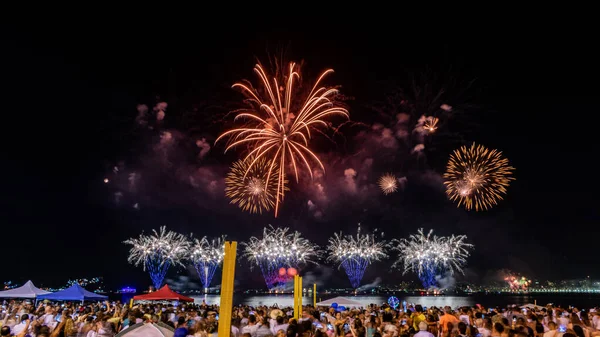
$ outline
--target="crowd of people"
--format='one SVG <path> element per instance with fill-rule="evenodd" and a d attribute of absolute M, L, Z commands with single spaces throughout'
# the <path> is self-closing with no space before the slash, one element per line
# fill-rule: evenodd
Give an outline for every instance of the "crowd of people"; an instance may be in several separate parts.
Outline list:
<path fill-rule="evenodd" d="M 409 305 L 404 309 L 393 308 L 386 304 L 380 305 L 373 304 L 363 308 L 305 307 L 300 319 L 294 319 L 292 308 L 236 306 L 232 312 L 231 337 L 444 337 L 600 337 L 600 309 L 593 308 L 586 310 L 570 307 L 553 306 L 524 308 L 514 306 L 506 308 L 485 308 L 481 306 L 456 308 L 427 308 L 420 305 Z M 74 303 L 42 303 L 37 306 L 28 301 L 5 301 L 2 308 L 0 336 L 39 337 L 111 337 L 137 324 L 156 324 L 172 327 L 175 337 L 216 337 L 219 323 L 219 307 L 203 304 L 188 304 L 148 303 L 131 306 L 117 302 L 92 303 L 88 304 Z"/>

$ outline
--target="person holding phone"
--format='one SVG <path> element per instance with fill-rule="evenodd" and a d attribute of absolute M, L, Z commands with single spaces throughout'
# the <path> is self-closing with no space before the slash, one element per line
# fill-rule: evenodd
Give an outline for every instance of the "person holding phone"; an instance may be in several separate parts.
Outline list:
<path fill-rule="evenodd" d="M 20 318 L 20 322 L 13 327 L 11 332 L 13 335 L 17 335 L 26 329 L 24 328 L 29 325 L 29 315 L 27 314 L 23 314 Z"/>
<path fill-rule="evenodd" d="M 28 319 L 24 321 L 25 325 L 22 331 L 18 333 L 15 333 L 13 329 L 12 333 L 10 329 L 8 326 L 3 326 L 1 331 L 0 329 L 0 331 L 2 334 L 2 336 L 8 336 L 9 334 L 18 337 L 26 337 L 30 329 L 30 325 L 31 321 L 28 317 Z"/>

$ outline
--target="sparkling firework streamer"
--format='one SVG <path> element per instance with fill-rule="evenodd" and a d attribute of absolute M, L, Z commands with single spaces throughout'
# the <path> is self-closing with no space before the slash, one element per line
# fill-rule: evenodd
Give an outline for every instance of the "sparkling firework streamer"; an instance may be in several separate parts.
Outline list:
<path fill-rule="evenodd" d="M 224 257 L 224 237 L 214 239 L 210 241 L 204 236 L 201 240 L 195 239 L 194 244 L 191 248 L 191 252 L 189 258 L 194 266 L 198 274 L 205 289 L 209 288 L 216 269 L 221 265 Z"/>
<path fill-rule="evenodd" d="M 361 235 L 361 228 L 359 224 L 356 237 L 349 235 L 343 235 L 343 233 L 336 233 L 333 237 L 329 239 L 329 244 L 327 248 L 329 255 L 328 260 L 338 263 L 345 271 L 353 288 L 358 289 L 366 269 L 372 262 L 380 260 L 388 256 L 386 252 L 388 247 L 387 243 L 383 240 L 378 240 L 374 234 Z"/>
<path fill-rule="evenodd" d="M 168 270 L 171 265 L 183 265 L 182 261 L 186 258 L 189 250 L 190 244 L 187 238 L 180 234 L 171 231 L 167 231 L 166 227 L 162 226 L 159 232 L 153 230 L 154 235 L 144 235 L 143 233 L 137 238 L 131 238 L 123 242 L 132 246 L 129 253 L 128 262 L 137 266 L 142 265 L 144 270 L 148 270 L 154 286 L 158 290 L 161 286 Z"/>
<path fill-rule="evenodd" d="M 225 195 L 230 198 L 232 204 L 236 204 L 243 210 L 252 213 L 262 213 L 274 208 L 277 190 L 279 171 L 279 166 L 276 164 L 272 166 L 270 161 L 263 157 L 256 161 L 252 158 L 245 160 L 239 160 L 234 163 L 231 168 L 225 179 Z M 290 190 L 287 187 L 287 180 L 283 180 L 284 191 Z M 274 174 L 268 175 L 271 168 Z M 254 165 L 250 166 L 253 161 Z"/>
<path fill-rule="evenodd" d="M 393 248 L 399 252 L 398 260 L 393 265 L 395 266 L 403 265 L 403 275 L 410 271 L 415 272 L 422 282 L 424 287 L 428 289 L 436 287 L 436 283 L 435 276 L 445 273 L 453 274 L 457 272 L 463 273 L 462 267 L 465 265 L 469 254 L 469 250 L 474 246 L 465 242 L 467 236 L 461 235 L 457 236 L 453 235 L 449 237 L 439 237 L 432 235 L 433 230 L 431 230 L 425 235 L 423 229 L 419 229 L 417 234 L 412 235 L 407 239 L 400 239 Z"/>
<path fill-rule="evenodd" d="M 498 203 L 498 201 L 503 199 L 502 195 L 506 194 L 510 181 L 514 179 L 511 175 L 514 168 L 509 165 L 508 159 L 504 158 L 500 151 L 487 149 L 485 146 L 473 144 L 469 147 L 463 146 L 459 149 L 455 150 L 450 157 L 444 177 L 446 188 L 446 192 L 450 200 L 458 202 L 458 208 L 462 205 L 468 210 L 475 208 L 476 211 L 489 209 Z"/>
<path fill-rule="evenodd" d="M 247 145 L 250 150 L 244 159 L 246 161 L 253 158 L 248 165 L 244 176 L 247 176 L 257 161 L 264 157 L 268 158 L 271 163 L 265 181 L 271 181 L 271 175 L 275 175 L 277 182 L 274 212 L 276 218 L 285 193 L 285 180 L 288 170 L 292 170 L 298 183 L 300 170 L 303 165 L 312 178 L 313 172 L 311 162 L 316 163 L 324 172 L 324 166 L 317 156 L 309 147 L 309 140 L 314 132 L 323 132 L 319 129 L 331 127 L 325 120 L 336 115 L 349 117 L 347 110 L 336 105 L 333 99 L 338 93 L 337 89 L 319 86 L 324 77 L 334 70 L 327 70 L 319 76 L 308 96 L 298 95 L 296 85 L 300 78 L 299 66 L 290 62 L 287 75 L 270 78 L 260 64 L 255 66 L 254 71 L 260 77 L 261 90 L 253 88 L 250 84 L 237 83 L 232 86 L 241 89 L 248 97 L 247 101 L 253 109 L 240 111 L 235 117 L 235 121 L 241 120 L 246 121 L 242 126 L 225 132 L 218 137 L 215 143 L 224 138 L 228 138 L 227 151 L 239 145 Z M 278 173 L 275 166 L 279 167 Z"/>
<path fill-rule="evenodd" d="M 320 254 L 318 247 L 302 237 L 300 232 L 290 232 L 289 228 L 276 228 L 269 226 L 263 229 L 263 238 L 251 237 L 248 243 L 244 243 L 244 255 L 252 264 L 260 267 L 268 289 L 272 289 L 283 286 L 289 279 L 289 274 L 280 275 L 279 270 L 283 268 L 299 268 L 302 264 L 314 263 Z"/>
<path fill-rule="evenodd" d="M 381 176 L 378 182 L 380 188 L 385 195 L 388 195 L 397 191 L 398 187 L 398 181 L 396 177 L 392 174 L 388 173 Z"/>

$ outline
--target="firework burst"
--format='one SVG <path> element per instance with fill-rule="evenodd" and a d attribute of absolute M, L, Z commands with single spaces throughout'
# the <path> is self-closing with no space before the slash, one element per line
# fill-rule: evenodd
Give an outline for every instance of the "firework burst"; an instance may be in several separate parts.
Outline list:
<path fill-rule="evenodd" d="M 510 291 L 527 291 L 532 281 L 523 276 L 508 271 L 505 272 L 504 280 L 508 285 L 510 289 Z"/>
<path fill-rule="evenodd" d="M 243 210 L 252 213 L 262 213 L 271 210 L 275 205 L 279 173 L 279 167 L 277 164 L 273 165 L 264 157 L 255 161 L 251 157 L 247 160 L 238 160 L 232 166 L 225 180 L 226 187 L 225 194 L 230 199 L 232 204 L 236 204 Z M 288 191 L 287 184 L 287 180 L 283 180 L 283 189 Z M 255 165 L 250 165 L 253 161 Z M 271 172 L 275 174 L 268 174 Z"/>
<path fill-rule="evenodd" d="M 474 246 L 465 242 L 467 236 L 461 235 L 457 236 L 453 235 L 449 237 L 439 237 L 432 235 L 433 230 L 429 230 L 428 234 L 424 234 L 423 229 L 419 229 L 417 234 L 413 234 L 407 239 L 402 239 L 398 241 L 394 248 L 399 252 L 399 257 L 394 266 L 402 265 L 403 273 L 405 274 L 410 271 L 415 272 L 422 282 L 424 287 L 428 289 L 436 286 L 435 276 L 446 272 L 452 274 L 456 272 L 463 272 L 462 268 L 466 263 L 469 251 Z"/>
<path fill-rule="evenodd" d="M 141 264 L 144 270 L 148 270 L 154 286 L 157 290 L 161 286 L 167 271 L 171 265 L 183 265 L 182 261 L 186 259 L 190 245 L 188 240 L 185 236 L 168 230 L 163 225 L 159 232 L 153 230 L 154 235 L 144 235 L 143 233 L 137 238 L 131 238 L 123 242 L 132 246 L 129 253 L 128 262 L 137 266 Z"/>
<path fill-rule="evenodd" d="M 271 164 L 265 181 L 270 181 L 272 175 L 276 176 L 275 207 L 275 218 L 285 193 L 285 178 L 289 170 L 293 171 L 297 183 L 299 179 L 299 171 L 304 166 L 312 178 L 312 163 L 316 163 L 324 172 L 324 166 L 318 157 L 309 147 L 309 140 L 314 132 L 322 132 L 321 129 L 331 127 L 325 119 L 338 115 L 348 118 L 348 111 L 334 103 L 334 97 L 338 93 L 337 89 L 320 86 L 322 79 L 334 70 L 327 70 L 318 77 L 308 96 L 297 95 L 297 83 L 300 78 L 299 66 L 291 62 L 285 76 L 277 76 L 270 78 L 260 64 L 256 65 L 254 71 L 260 77 L 261 89 L 257 90 L 249 84 L 239 83 L 234 84 L 233 88 L 240 88 L 248 97 L 247 101 L 251 106 L 251 110 L 241 110 L 235 117 L 235 121 L 242 120 L 246 122 L 241 126 L 225 132 L 218 137 L 215 143 L 224 138 L 229 138 L 225 151 L 241 145 L 247 145 L 250 150 L 244 159 L 249 162 L 244 177 L 248 174 L 254 165 L 262 158 L 266 157 Z M 279 170 L 274 169 L 279 165 Z"/>
<path fill-rule="evenodd" d="M 450 157 L 444 177 L 446 188 L 446 192 L 450 200 L 458 202 L 458 208 L 462 205 L 468 210 L 475 208 L 476 211 L 489 209 L 498 203 L 507 192 L 510 181 L 514 179 L 511 175 L 514 168 L 509 165 L 508 159 L 504 158 L 501 152 L 494 149 L 491 150 L 481 145 L 476 145 L 474 143 L 469 147 L 463 146 L 459 149 L 455 150 Z"/>
<path fill-rule="evenodd" d="M 222 263 L 224 256 L 224 238 L 218 238 L 210 241 L 204 236 L 201 240 L 195 239 L 194 245 L 191 249 L 191 252 L 189 258 L 192 262 L 201 280 L 205 289 L 209 288 L 211 281 L 218 266 Z"/>
<path fill-rule="evenodd" d="M 387 195 L 396 192 L 398 188 L 398 181 L 396 177 L 392 174 L 388 173 L 380 177 L 378 181 L 380 188 L 385 195 Z"/>
<path fill-rule="evenodd" d="M 262 272 L 268 288 L 271 289 L 284 284 L 287 280 L 287 275 L 278 275 L 280 269 L 292 267 L 297 268 L 304 264 L 310 263 L 314 263 L 320 254 L 318 246 L 303 238 L 299 232 L 290 232 L 289 228 L 275 228 L 269 226 L 263 229 L 263 238 L 251 237 L 248 243 L 244 243 L 244 256 L 249 260 L 252 265 L 258 265 Z"/>
<path fill-rule="evenodd" d="M 361 228 L 359 224 L 356 237 L 349 235 L 343 235 L 343 233 L 336 233 L 333 237 L 329 239 L 329 244 L 327 248 L 329 255 L 328 260 L 338 263 L 343 267 L 353 287 L 357 290 L 364 275 L 366 269 L 372 262 L 381 260 L 387 256 L 387 250 L 388 246 L 385 241 L 377 239 L 375 234 L 369 235 L 361 235 Z"/>
<path fill-rule="evenodd" d="M 429 133 L 433 133 L 437 130 L 438 126 L 439 119 L 435 117 L 429 116 L 428 116 L 423 124 L 423 129 Z"/>

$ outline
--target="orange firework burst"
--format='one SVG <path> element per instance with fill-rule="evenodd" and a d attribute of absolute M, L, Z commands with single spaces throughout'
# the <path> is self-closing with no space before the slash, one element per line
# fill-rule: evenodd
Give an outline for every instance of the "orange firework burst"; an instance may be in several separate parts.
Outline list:
<path fill-rule="evenodd" d="M 452 201 L 458 201 L 458 206 L 464 205 L 467 210 L 474 208 L 477 211 L 482 210 L 486 210 L 494 205 L 497 205 L 498 201 L 503 199 L 502 195 L 506 194 L 510 181 L 514 179 L 511 175 L 514 168 L 509 165 L 508 159 L 504 158 L 501 152 L 495 149 L 491 150 L 481 145 L 476 145 L 474 143 L 469 147 L 463 146 L 452 154 L 447 165 L 447 169 L 444 175 L 447 194 Z"/>
<path fill-rule="evenodd" d="M 324 167 L 318 157 L 309 147 L 308 143 L 311 136 L 311 131 L 322 127 L 326 128 L 330 125 L 325 122 L 326 118 L 336 115 L 349 116 L 347 110 L 334 104 L 333 98 L 338 92 L 335 88 L 319 87 L 324 77 L 334 70 L 327 70 L 319 76 L 308 96 L 296 96 L 296 84 L 300 77 L 298 66 L 294 63 L 289 63 L 289 70 L 285 76 L 269 78 L 261 65 L 256 65 L 254 71 L 259 76 L 262 90 L 258 90 L 249 85 L 237 83 L 232 86 L 241 89 L 247 96 L 252 109 L 240 111 L 236 116 L 235 120 L 244 120 L 245 124 L 240 127 L 225 132 L 217 138 L 216 142 L 225 137 L 230 139 L 225 151 L 240 145 L 248 145 L 250 151 L 243 160 L 251 158 L 245 172 L 245 177 L 260 158 L 267 157 L 271 164 L 267 171 L 266 181 L 270 181 L 272 175 L 276 176 L 277 181 L 275 195 L 275 217 L 277 217 L 279 204 L 283 199 L 285 190 L 285 177 L 288 169 L 293 170 L 297 183 L 299 178 L 299 166 L 304 166 L 312 178 L 312 169 L 311 162 L 316 163 L 324 172 Z M 275 170 L 275 165 L 279 166 L 280 170 Z"/>
<path fill-rule="evenodd" d="M 225 195 L 230 198 L 232 204 L 236 204 L 243 210 L 252 213 L 260 213 L 268 211 L 274 207 L 277 188 L 279 169 L 278 165 L 273 165 L 263 157 L 256 161 L 251 158 L 247 160 L 238 160 L 232 166 L 230 171 L 227 175 L 225 181 L 226 186 L 225 191 Z M 287 190 L 287 179 L 283 181 L 284 189 Z M 270 168 L 275 173 L 269 176 Z M 254 162 L 253 166 L 249 168 L 250 162 Z"/>
<path fill-rule="evenodd" d="M 398 182 L 396 178 L 393 174 L 388 173 L 380 177 L 378 183 L 383 193 L 386 195 L 390 194 L 397 191 L 398 186 Z"/>
<path fill-rule="evenodd" d="M 439 121 L 439 119 L 435 117 L 429 116 L 425 121 L 423 125 L 423 129 L 431 133 L 435 132 L 437 129 L 437 125 Z"/>

